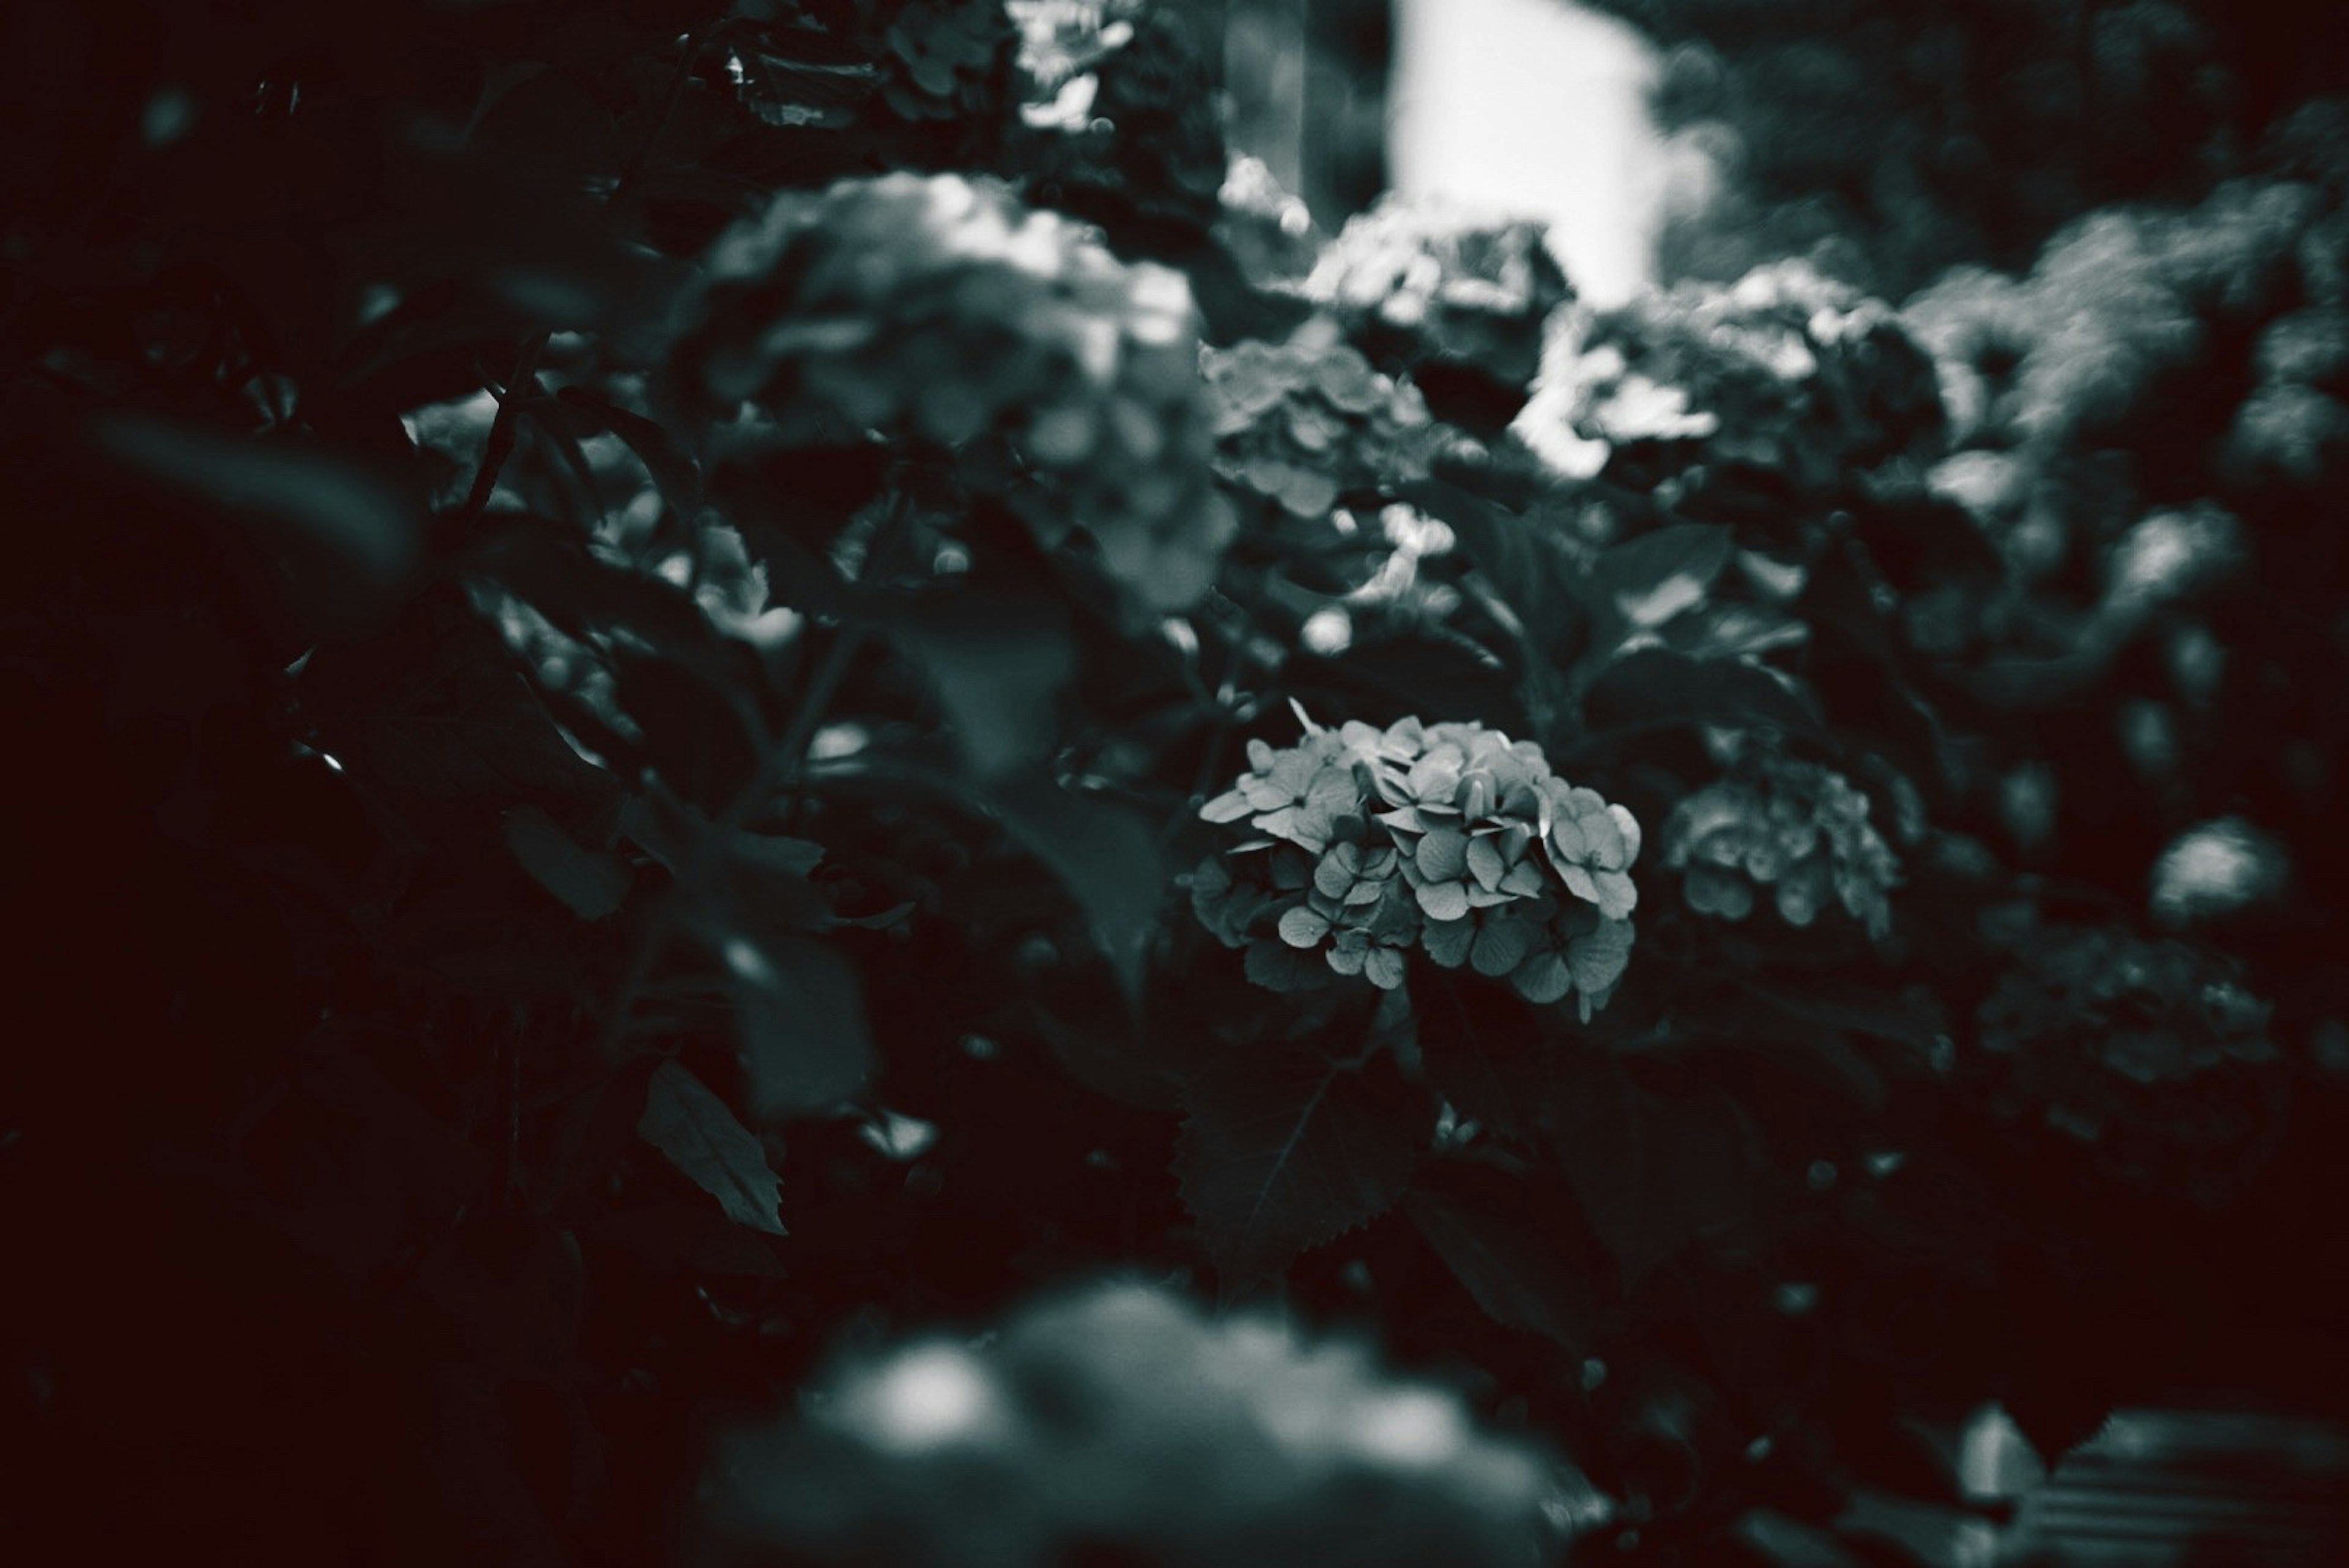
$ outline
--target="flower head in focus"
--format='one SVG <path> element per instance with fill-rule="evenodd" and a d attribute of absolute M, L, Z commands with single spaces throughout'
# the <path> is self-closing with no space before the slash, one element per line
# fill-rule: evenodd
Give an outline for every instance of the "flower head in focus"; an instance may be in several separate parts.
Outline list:
<path fill-rule="evenodd" d="M 1333 730 L 1314 727 L 1291 748 L 1251 742 L 1250 770 L 1202 809 L 1203 819 L 1261 834 L 1206 861 L 1192 875 L 1193 905 L 1202 923 L 1229 946 L 1247 948 L 1251 977 L 1277 989 L 1298 989 L 1359 974 L 1383 990 L 1401 986 L 1413 949 L 1444 968 L 1470 967 L 1544 1005 L 1578 992 L 1585 1018 L 1609 998 L 1628 961 L 1638 892 L 1629 872 L 1641 845 L 1640 827 L 1629 811 L 1553 775 L 1539 747 L 1474 723 L 1425 724 L 1407 718 L 1383 729 L 1354 721 Z"/>

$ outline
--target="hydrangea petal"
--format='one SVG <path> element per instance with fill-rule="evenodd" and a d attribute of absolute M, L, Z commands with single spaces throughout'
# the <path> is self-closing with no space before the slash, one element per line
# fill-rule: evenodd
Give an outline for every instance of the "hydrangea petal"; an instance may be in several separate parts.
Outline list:
<path fill-rule="evenodd" d="M 1327 917 L 1307 906 L 1297 906 L 1285 913 L 1278 923 L 1278 933 L 1283 942 L 1293 947 L 1309 949 L 1318 944 L 1330 932 L 1330 923 Z"/>
<path fill-rule="evenodd" d="M 1471 907 L 1465 886 L 1458 882 L 1431 882 L 1421 884 L 1417 891 L 1418 903 L 1429 918 L 1436 920 L 1455 920 L 1466 916 Z"/>

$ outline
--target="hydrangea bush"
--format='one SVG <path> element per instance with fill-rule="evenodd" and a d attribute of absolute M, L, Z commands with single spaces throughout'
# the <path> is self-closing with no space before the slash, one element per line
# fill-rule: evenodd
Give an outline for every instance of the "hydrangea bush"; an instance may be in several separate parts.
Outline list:
<path fill-rule="evenodd" d="M 167 1558 L 191 1530 L 271 1563 L 364 1538 L 403 1561 L 657 1562 L 685 1504 L 721 1552 L 769 1562 L 1523 1562 L 1533 1446 L 1474 1438 L 1461 1407 L 1174 1303 L 1269 1293 L 1309 1322 L 1374 1321 L 1402 1365 L 1465 1367 L 1478 1411 L 1569 1449 L 1607 1501 L 1575 1516 L 1607 1562 L 1843 1561 L 1888 1519 L 1968 1540 L 1958 1486 L 1899 1503 L 1934 1414 L 2000 1399 L 2048 1455 L 2179 1357 L 2286 1391 L 2338 1329 L 2330 1202 L 2349 1128 L 2348 857 L 2336 830 L 2349 654 L 2337 521 L 2344 139 L 2186 211 L 2106 213 L 2014 276 L 1963 275 L 1901 314 L 1794 265 L 1582 314 L 1535 232 L 1387 204 L 1330 244 L 1265 175 L 1217 150 L 1209 6 L 1020 5 L 957 0 L 450 7 L 386 0 L 285 46 L 215 7 L 143 5 L 151 50 L 17 50 L 4 356 L 23 546 L 0 587 L 0 682 L 30 746 L 12 770 L 25 1038 L 107 1038 L 122 1051 L 11 1053 L 5 1146 L 26 1430 L 9 1523 L 147 1533 L 105 1558 Z M 798 1402 L 689 1489 L 703 1421 Z M 1129 1266 L 1168 1284 L 1005 1319 L 1011 1303 Z M 154 1300 L 194 1335 L 125 1333 L 122 1303 Z M 352 1453 L 392 1459 L 398 1486 L 349 1487 Z M 1541 402 L 1506 436 L 1547 343 Z M 92 954 L 142 983 L 82 985 Z"/>

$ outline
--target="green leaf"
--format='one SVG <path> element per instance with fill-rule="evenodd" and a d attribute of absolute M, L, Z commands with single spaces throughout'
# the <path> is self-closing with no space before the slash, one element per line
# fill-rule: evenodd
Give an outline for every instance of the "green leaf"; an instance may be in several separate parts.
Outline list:
<path fill-rule="evenodd" d="M 620 407 L 598 392 L 572 385 L 559 389 L 551 411 L 580 437 L 607 432 L 618 438 L 642 462 L 666 506 L 681 526 L 690 526 L 699 513 L 703 488 L 700 468 L 680 440 L 652 419 Z"/>
<path fill-rule="evenodd" d="M 789 1273 L 769 1243 L 761 1242 L 740 1226 L 699 1205 L 659 1202 L 595 1214 L 582 1222 L 577 1232 L 584 1242 L 618 1246 L 657 1271 L 781 1279 Z"/>
<path fill-rule="evenodd" d="M 1462 1167 L 1447 1186 L 1461 1189 L 1468 1177 L 1494 1177 L 1475 1189 L 1437 1194 L 1424 1180 L 1403 1201 L 1404 1212 L 1488 1316 L 1505 1326 L 1542 1335 L 1578 1357 L 1588 1350 L 1590 1305 L 1588 1284 L 1565 1263 L 1555 1238 L 1510 1210 L 1524 1206 L 1515 1191 L 1499 1191 L 1500 1173 Z"/>
<path fill-rule="evenodd" d="M 708 654 L 720 645 L 721 638 L 688 592 L 663 578 L 598 558 L 574 525 L 538 516 L 500 516 L 461 556 L 467 574 L 493 581 L 543 614 L 555 627 L 577 640 L 605 630 L 626 632 L 632 643 L 682 655 Z"/>
<path fill-rule="evenodd" d="M 1556 571 L 1556 558 L 1546 549 L 1527 520 L 1444 480 L 1430 480 L 1404 485 L 1396 492 L 1399 498 L 1453 529 L 1461 552 L 1475 565 L 1539 645 L 1547 645 L 1573 601 Z"/>
<path fill-rule="evenodd" d="M 646 1140 L 660 1150 L 680 1172 L 717 1199 L 726 1213 L 737 1222 L 771 1234 L 786 1234 L 779 1217 L 780 1181 L 767 1163 L 762 1148 L 717 1095 L 682 1066 L 666 1061 L 654 1072 L 637 1129 Z"/>
<path fill-rule="evenodd" d="M 1383 1052 L 1361 1068 L 1339 1067 L 1307 1046 L 1286 1044 L 1235 1053 L 1186 1087 L 1185 1120 L 1173 1168 L 1227 1297 L 1283 1270 L 1299 1254 L 1374 1218 L 1398 1202 L 1409 1184 L 1428 1107 Z"/>
<path fill-rule="evenodd" d="M 1096 938 L 1131 995 L 1138 995 L 1147 940 L 1155 927 L 1170 874 L 1147 820 L 1134 810 L 1064 788 L 1052 780 L 1032 775 L 1001 782 L 983 798 L 989 811 L 1009 834 L 1057 876 L 1089 918 Z M 1287 873 L 1282 861 L 1272 865 L 1277 885 Z M 1311 874 L 1306 863 L 1295 885 L 1300 889 Z"/>
<path fill-rule="evenodd" d="M 783 875 L 804 879 L 818 869 L 825 851 L 820 843 L 787 836 L 740 832 L 730 845 L 736 859 L 745 864 Z"/>
<path fill-rule="evenodd" d="M 862 104 L 878 89 L 882 79 L 878 68 L 867 63 L 813 62 L 792 58 L 763 48 L 744 46 L 731 52 L 729 58 L 740 67 L 736 77 L 738 101 L 766 125 L 782 129 L 842 129 L 854 122 Z"/>
<path fill-rule="evenodd" d="M 251 523 L 257 539 L 284 570 L 289 603 L 315 632 L 342 635 L 376 629 L 417 586 L 424 565 L 425 516 L 392 480 L 354 459 L 318 445 L 243 436 L 193 422 L 117 410 L 99 417 L 88 430 L 91 442 L 118 467 Z"/>
<path fill-rule="evenodd" d="M 541 809 L 527 805 L 508 810 L 503 818 L 504 840 L 527 873 L 582 919 L 592 922 L 605 918 L 621 907 L 634 875 L 627 862 L 611 852 L 584 849 Z"/>
<path fill-rule="evenodd" d="M 740 935 L 729 941 L 722 953 L 731 978 L 738 1033 L 750 1113 L 761 1124 L 827 1109 L 860 1095 L 877 1063 L 864 1010 L 861 980 L 849 958 L 832 944 L 803 939 L 784 939 L 761 945 Z"/>
<path fill-rule="evenodd" d="M 586 761 L 568 744 L 509 656 L 497 634 L 456 593 L 435 592 L 415 600 L 388 632 L 364 643 L 321 646 L 305 667 L 296 686 L 304 707 L 326 745 L 354 778 L 421 808 L 492 800 L 500 810 L 523 800 L 539 804 L 567 829 L 591 838 L 583 826 L 618 810 L 625 792 L 612 775 Z"/>
<path fill-rule="evenodd" d="M 1423 970 L 1413 981 L 1413 995 L 1418 1005 L 1419 1041 L 1430 1087 L 1462 1113 L 1510 1141 L 1527 1146 L 1537 1138 L 1539 1109 L 1547 1090 L 1548 1050 L 1537 1013 L 1503 988 L 1465 978 Z"/>
<path fill-rule="evenodd" d="M 1314 952 L 1298 949 L 1277 941 L 1258 940 L 1248 943 L 1244 954 L 1244 971 L 1250 983 L 1282 995 L 1321 989 L 1330 984 L 1328 962 Z"/>
<path fill-rule="evenodd" d="M 643 730 L 647 750 L 660 776 L 678 796 L 714 816 L 722 813 L 755 777 L 759 755 L 758 715 L 747 694 L 757 691 L 756 665 L 740 672 L 705 666 L 690 657 L 654 656 L 617 644 L 611 649 L 620 704 Z"/>
<path fill-rule="evenodd" d="M 1760 665 L 1736 659 L 1701 660 L 1663 648 L 1642 648 L 1619 658 L 1606 669 L 1585 695 L 1585 722 L 1594 731 L 1651 727 L 1662 724 L 1763 726 L 1806 735 L 1820 734 L 1820 723 L 1806 704 Z"/>
<path fill-rule="evenodd" d="M 1702 600 L 1732 556 L 1733 541 L 1730 528 L 1709 524 L 1680 524 L 1648 532 L 1606 551 L 1593 568 L 1597 578 L 1625 617 L 1641 628 L 1658 625 Z"/>
<path fill-rule="evenodd" d="M 1059 734 L 1061 693 L 1076 672 L 1076 657 L 1064 608 L 1042 593 L 1016 593 L 959 585 L 919 595 L 891 618 L 892 635 L 927 673 L 950 719 L 957 741 L 975 773 L 983 779 L 1002 779 L 1033 766 L 1045 756 Z"/>
<path fill-rule="evenodd" d="M 1751 980 L 1741 983 L 1740 995 L 1765 1018 L 1783 1018 L 1789 1026 L 1845 1032 L 1896 1043 L 1914 1050 L 1921 1061 L 1937 1056 L 1947 1026 L 1937 1003 L 1929 996 L 1910 996 L 1849 981 L 1829 980 L 1788 986 L 1766 985 Z"/>
<path fill-rule="evenodd" d="M 1735 1525 L 1734 1533 L 1754 1553 L 1778 1568 L 1861 1568 L 1862 1559 L 1841 1545 L 1830 1533 L 1769 1510 L 1756 1509 L 1747 1511 Z"/>
<path fill-rule="evenodd" d="M 1634 1086 L 1618 1066 L 1594 1051 L 1564 1056 L 1546 1099 L 1545 1131 L 1598 1235 L 1616 1258 L 1628 1287 L 1702 1238 L 1739 1236 L 1754 1218 L 1759 1161 L 1753 1130 L 1733 1103 L 1721 1094 L 1668 1098 Z"/>

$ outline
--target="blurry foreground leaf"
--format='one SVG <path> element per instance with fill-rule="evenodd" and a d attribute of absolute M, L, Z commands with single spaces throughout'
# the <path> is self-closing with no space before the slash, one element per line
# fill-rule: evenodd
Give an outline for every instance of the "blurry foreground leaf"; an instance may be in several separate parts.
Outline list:
<path fill-rule="evenodd" d="M 102 417 L 89 429 L 94 446 L 126 469 L 185 494 L 191 500 L 245 518 L 285 571 L 292 605 L 316 631 L 347 634 L 381 621 L 415 588 L 423 562 L 423 515 L 390 482 L 357 462 L 318 447 L 261 440 L 189 422 L 119 410 Z"/>

